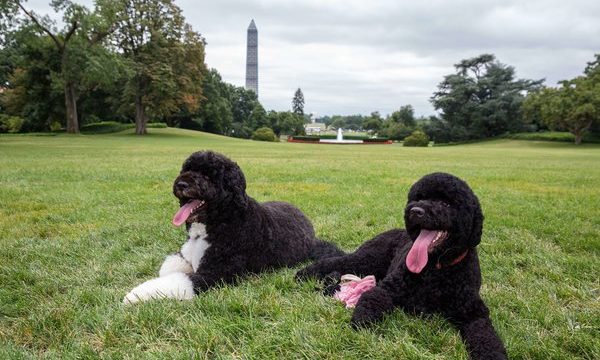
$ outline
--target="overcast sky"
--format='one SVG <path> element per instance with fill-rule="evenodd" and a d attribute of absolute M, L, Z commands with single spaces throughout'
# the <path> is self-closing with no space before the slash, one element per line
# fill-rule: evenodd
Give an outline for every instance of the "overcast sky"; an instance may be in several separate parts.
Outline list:
<path fill-rule="evenodd" d="M 259 98 L 266 109 L 289 110 L 294 92 L 300 86 L 305 96 L 305 112 L 319 115 L 367 113 L 378 110 L 385 115 L 406 104 L 412 104 L 418 116 L 435 113 L 428 100 L 445 74 L 454 72 L 453 64 L 482 53 L 494 53 L 501 62 L 514 66 L 519 78 L 546 79 L 546 84 L 553 85 L 559 80 L 578 76 L 595 53 L 600 53 L 600 0 L 529 0 L 525 1 L 473 0 L 436 1 L 364 0 L 229 0 L 212 1 L 178 0 L 187 22 L 207 40 L 206 63 L 220 72 L 225 81 L 241 86 L 245 84 L 246 31 L 251 19 L 256 21 L 259 39 Z M 30 6 L 48 4 L 47 0 L 29 1 Z"/>

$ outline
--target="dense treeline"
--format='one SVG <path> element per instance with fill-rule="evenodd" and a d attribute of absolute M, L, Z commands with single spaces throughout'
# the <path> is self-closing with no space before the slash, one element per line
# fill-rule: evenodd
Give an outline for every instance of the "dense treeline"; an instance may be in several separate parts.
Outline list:
<path fill-rule="evenodd" d="M 17 0 L 0 0 L 0 132 L 65 130 L 76 134 L 83 125 L 105 121 L 135 124 L 137 134 L 144 134 L 148 122 L 163 122 L 169 125 L 249 139 L 257 129 L 270 128 L 277 137 L 283 134 L 303 134 L 305 121 L 311 116 L 304 113 L 304 95 L 299 87 L 294 94 L 289 112 L 266 111 L 252 91 L 224 82 L 216 69 L 207 69 L 204 61 L 206 41 L 186 21 L 174 0 L 95 0 L 93 10 L 68 0 L 52 0 L 51 7 L 63 18 L 60 23 L 28 10 L 25 2 Z M 396 140 L 403 140 L 419 131 L 434 141 L 443 143 L 468 141 L 522 132 L 545 130 L 569 131 L 574 134 L 576 143 L 580 143 L 586 131 L 598 132 L 600 127 L 600 55 L 590 62 L 581 76 L 560 82 L 558 87 L 545 87 L 542 80 L 517 79 L 513 67 L 500 62 L 490 53 L 456 63 L 455 72 L 444 77 L 430 99 L 438 115 L 427 117 L 416 117 L 412 105 L 405 105 L 385 117 L 375 111 L 369 115 L 327 116 L 316 119 L 329 127 L 362 131 Z"/>
<path fill-rule="evenodd" d="M 62 15 L 63 28 L 46 16 L 29 11 L 23 1 L 1 0 L 0 5 L 0 121 L 0 132 L 65 130 L 75 134 L 86 124 L 109 121 L 135 124 L 136 133 L 145 134 L 147 122 L 164 122 L 170 125 L 249 139 L 256 128 L 269 127 L 277 134 L 304 134 L 304 117 L 291 112 L 266 112 L 252 91 L 223 82 L 216 69 L 208 70 L 204 63 L 205 39 L 186 23 L 179 7 L 171 0 L 96 0 L 93 10 L 67 0 L 54 0 L 51 4 L 56 13 Z"/>
<path fill-rule="evenodd" d="M 339 115 L 320 117 L 319 121 L 330 127 L 366 131 L 396 140 L 403 140 L 416 131 L 423 131 L 431 139 L 439 143 L 461 142 L 500 136 L 513 133 L 542 131 L 547 130 L 568 131 L 575 135 L 575 144 L 580 144 L 586 131 L 600 132 L 600 54 L 584 69 L 584 74 L 571 80 L 560 81 L 557 88 L 545 87 L 542 80 L 515 79 L 515 68 L 501 63 L 492 54 L 484 54 L 477 57 L 463 60 L 455 65 L 456 72 L 444 77 L 430 101 L 439 114 L 435 116 L 416 118 L 411 105 L 406 105 L 384 118 L 377 111 L 368 116 L 357 115 L 343 116 Z"/>

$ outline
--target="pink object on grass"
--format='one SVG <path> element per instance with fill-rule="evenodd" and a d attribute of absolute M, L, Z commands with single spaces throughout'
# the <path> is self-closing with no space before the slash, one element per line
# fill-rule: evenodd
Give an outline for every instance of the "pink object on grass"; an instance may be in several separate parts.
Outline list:
<path fill-rule="evenodd" d="M 334 298 L 346 304 L 346 308 L 354 308 L 363 293 L 376 286 L 376 280 L 374 276 L 370 275 L 363 278 L 350 274 L 346 274 L 341 277 L 340 289 L 334 294 Z"/>

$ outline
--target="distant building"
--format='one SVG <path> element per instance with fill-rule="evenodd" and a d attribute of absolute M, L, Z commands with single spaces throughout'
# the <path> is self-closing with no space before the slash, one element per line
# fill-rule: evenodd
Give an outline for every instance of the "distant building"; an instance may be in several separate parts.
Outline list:
<path fill-rule="evenodd" d="M 256 26 L 254 20 L 252 20 L 247 30 L 247 44 L 246 79 L 246 83 L 245 87 L 249 90 L 253 90 L 258 97 L 258 34 Z"/>
<path fill-rule="evenodd" d="M 322 123 L 317 123 L 316 122 L 309 124 L 305 124 L 305 130 L 307 134 L 319 134 L 326 131 L 326 125 Z"/>

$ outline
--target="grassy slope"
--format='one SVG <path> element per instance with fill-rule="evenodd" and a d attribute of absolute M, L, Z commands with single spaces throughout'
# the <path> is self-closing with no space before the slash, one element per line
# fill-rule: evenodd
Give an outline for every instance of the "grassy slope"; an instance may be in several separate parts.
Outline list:
<path fill-rule="evenodd" d="M 336 146 L 251 142 L 174 129 L 153 129 L 147 138 L 128 134 L 68 137 L 1 136 L 0 145 L 0 358 L 39 357 L 156 357 L 281 358 L 358 358 L 451 359 L 466 356 L 457 332 L 440 318 L 418 319 L 396 312 L 372 330 L 355 332 L 347 326 L 350 315 L 340 304 L 313 291 L 314 283 L 297 284 L 292 280 L 294 270 L 284 270 L 247 281 L 240 285 L 213 290 L 188 303 L 164 300 L 123 308 L 120 300 L 130 288 L 155 275 L 165 255 L 178 249 L 184 239 L 183 232 L 168 223 L 177 206 L 170 192 L 171 183 L 185 157 L 197 149 L 215 149 L 235 159 L 246 173 L 249 193 L 259 200 L 286 200 L 298 205 L 313 221 L 318 235 L 351 249 L 383 230 L 402 226 L 402 211 L 409 186 L 421 176 L 434 171 L 449 171 L 467 180 L 481 199 L 486 219 L 480 253 L 484 282 L 482 293 L 491 310 L 493 320 L 512 358 L 540 359 L 599 358 L 600 200 L 600 146 L 505 140 L 443 148 L 405 148 L 398 146 Z"/>

